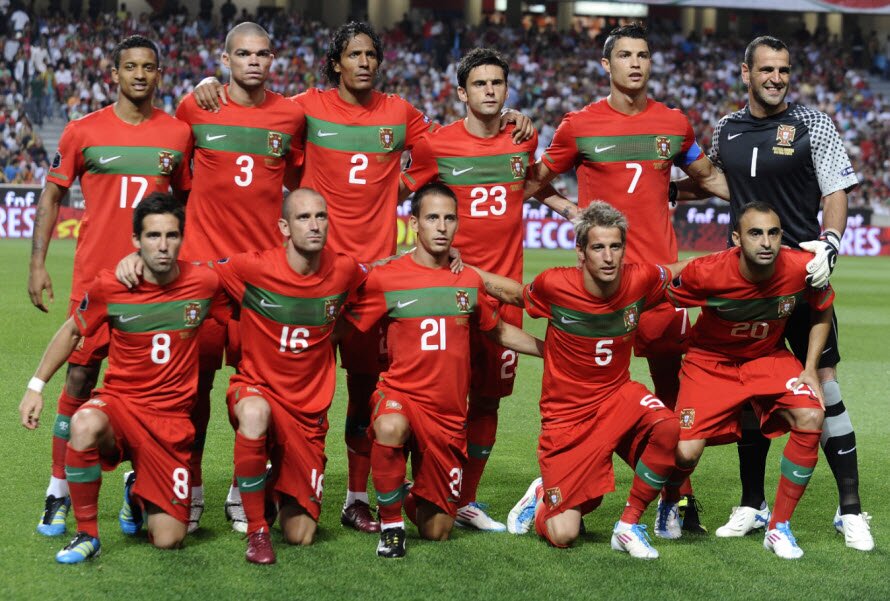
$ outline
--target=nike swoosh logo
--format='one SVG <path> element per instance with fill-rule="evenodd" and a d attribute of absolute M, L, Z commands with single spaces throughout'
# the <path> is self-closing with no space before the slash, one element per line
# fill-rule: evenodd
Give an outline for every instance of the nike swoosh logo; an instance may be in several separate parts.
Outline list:
<path fill-rule="evenodd" d="M 78 477 L 82 476 L 87 473 L 84 471 L 74 471 L 66 470 L 65 473 L 67 478 Z"/>
<path fill-rule="evenodd" d="M 846 450 L 840 450 L 836 453 L 839 455 L 843 455 L 851 453 L 856 450 L 856 446 Z"/>
<path fill-rule="evenodd" d="M 282 306 L 283 305 L 270 303 L 265 300 L 266 299 L 261 299 L 260 302 L 260 306 L 264 308 L 281 308 Z"/>
<path fill-rule="evenodd" d="M 226 134 L 217 135 L 213 135 L 207 134 L 206 137 L 206 141 L 212 141 L 223 138 L 227 136 Z"/>
<path fill-rule="evenodd" d="M 120 315 L 118 319 L 120 323 L 126 323 L 134 320 L 142 316 L 141 315 L 127 316 Z"/>
<path fill-rule="evenodd" d="M 419 299 L 415 299 L 408 301 L 404 302 L 400 301 L 397 302 L 397 308 L 401 309 L 418 302 Z"/>
<path fill-rule="evenodd" d="M 463 174 L 473 169 L 474 169 L 474 167 L 470 167 L 460 170 L 458 170 L 454 168 L 452 170 L 452 175 L 454 176 L 458 176 Z"/>
<path fill-rule="evenodd" d="M 264 482 L 266 478 L 261 478 L 261 479 L 251 482 L 243 482 L 240 486 L 240 488 L 250 489 L 258 486 Z"/>
<path fill-rule="evenodd" d="M 595 147 L 595 153 L 600 153 L 610 149 L 615 148 L 615 145 L 609 145 L 611 146 L 606 146 L 601 148 L 598 146 Z"/>
<path fill-rule="evenodd" d="M 667 479 L 660 479 L 652 477 L 650 474 L 644 472 L 644 478 L 645 478 L 650 481 L 659 485 L 659 486 L 663 486 L 666 483 Z"/>
<path fill-rule="evenodd" d="M 822 352 L 823 355 L 827 353 L 833 349 L 833 347 L 826 347 Z"/>
<path fill-rule="evenodd" d="M 570 324 L 581 323 L 582 320 L 571 319 L 563 316 L 559 320 L 564 324 Z"/>
<path fill-rule="evenodd" d="M 733 308 L 721 307 L 716 307 L 716 311 L 721 312 L 729 312 L 733 311 Z"/>
<path fill-rule="evenodd" d="M 326 132 L 319 129 L 317 132 L 317 136 L 320 137 L 326 137 L 338 135 L 338 132 Z"/>
<path fill-rule="evenodd" d="M 115 160 L 121 158 L 121 155 L 115 155 L 117 156 L 109 157 L 102 157 L 100 156 L 99 160 L 100 164 L 106 164 Z"/>
<path fill-rule="evenodd" d="M 742 135 L 743 131 L 742 133 L 730 134 L 727 135 L 727 139 L 730 140 L 732 140 L 737 137 L 741 135 Z"/>
<path fill-rule="evenodd" d="M 813 471 L 801 473 L 795 470 L 791 473 L 793 473 L 793 475 L 799 478 L 807 478 L 811 477 Z"/>

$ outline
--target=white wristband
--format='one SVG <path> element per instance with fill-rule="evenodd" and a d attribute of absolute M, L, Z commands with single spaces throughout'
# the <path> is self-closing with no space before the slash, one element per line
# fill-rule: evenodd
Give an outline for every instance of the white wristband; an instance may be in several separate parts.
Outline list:
<path fill-rule="evenodd" d="M 35 376 L 31 378 L 27 386 L 27 388 L 39 394 L 43 391 L 46 382 Z"/>

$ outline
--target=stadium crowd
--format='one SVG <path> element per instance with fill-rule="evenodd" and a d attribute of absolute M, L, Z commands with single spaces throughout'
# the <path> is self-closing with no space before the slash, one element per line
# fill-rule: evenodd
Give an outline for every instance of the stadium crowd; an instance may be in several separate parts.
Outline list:
<path fill-rule="evenodd" d="M 75 119 L 114 101 L 107 51 L 123 36 L 138 32 L 158 40 L 165 56 L 160 98 L 170 114 L 180 99 L 208 74 L 224 78 L 220 57 L 225 29 L 203 15 L 179 14 L 158 18 L 121 11 L 116 14 L 101 14 L 94 20 L 39 16 L 9 20 L 9 28 L 2 39 L 3 61 L 0 71 L 0 91 L 3 97 L 1 166 L 4 180 L 42 183 L 46 153 L 27 119 L 39 125 L 48 117 Z M 548 145 L 562 115 L 608 93 L 609 81 L 599 61 L 603 39 L 585 30 L 559 33 L 549 28 L 514 29 L 500 25 L 477 26 L 408 17 L 386 33 L 382 89 L 399 94 L 430 117 L 444 124 L 462 116 L 464 108 L 455 95 L 455 61 L 466 49 L 481 45 L 495 47 L 513 59 L 508 104 L 532 116 L 540 133 L 539 151 Z M 820 31 L 796 35 L 791 54 L 802 62 L 795 65 L 796 84 L 789 98 L 832 115 L 853 160 L 862 185 L 850 194 L 850 205 L 890 214 L 890 101 L 870 90 L 866 76 L 869 65 L 886 64 L 890 45 L 868 43 L 863 57 L 856 54 L 851 44 Z M 709 147 L 713 128 L 721 116 L 743 107 L 745 99 L 738 66 L 746 42 L 740 38 L 685 35 L 672 24 L 652 23 L 653 74 L 650 82 L 652 97 L 685 110 L 705 150 Z M 321 84 L 317 64 L 331 31 L 322 24 L 281 13 L 257 18 L 274 36 L 278 49 L 268 86 L 289 96 Z"/>

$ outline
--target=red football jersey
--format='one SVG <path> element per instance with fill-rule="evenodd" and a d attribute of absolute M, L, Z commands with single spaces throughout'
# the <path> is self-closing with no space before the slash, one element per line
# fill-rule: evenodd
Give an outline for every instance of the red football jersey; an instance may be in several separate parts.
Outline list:
<path fill-rule="evenodd" d="M 264 102 L 256 107 L 241 106 L 231 100 L 216 113 L 199 109 L 192 93 L 185 96 L 177 110 L 177 118 L 189 124 L 194 137 L 193 184 L 187 207 L 188 236 L 184 240 L 181 256 L 187 260 L 212 260 L 242 252 L 281 246 L 284 240 L 277 225 L 281 212 L 285 171 L 297 168 L 303 161 L 302 139 L 305 120 L 301 108 L 280 95 L 267 90 Z"/>
<path fill-rule="evenodd" d="M 630 228 L 628 236 L 626 262 L 671 263 L 677 261 L 677 246 L 668 205 L 668 190 L 672 165 L 687 166 L 704 155 L 696 142 L 691 125 L 683 113 L 650 99 L 647 108 L 639 114 L 629 115 L 616 111 L 604 99 L 564 116 L 542 161 L 551 171 L 562 173 L 575 166 L 578 179 L 578 203 L 581 208 L 587 207 L 593 200 L 604 200 L 626 214 Z"/>
<path fill-rule="evenodd" d="M 111 271 L 102 270 L 89 288 L 73 317 L 82 335 L 90 336 L 106 324 L 110 325 L 111 335 L 107 369 L 104 376 L 103 389 L 152 412 L 168 412 L 189 413 L 194 403 L 197 389 L 198 368 L 197 328 L 208 316 L 222 323 L 228 319 L 230 312 L 229 302 L 214 271 L 179 261 L 180 276 L 163 287 L 144 281 L 131 291 L 119 283 Z"/>
<path fill-rule="evenodd" d="M 188 190 L 191 186 L 188 159 L 192 151 L 188 125 L 171 117 L 159 109 L 154 109 L 150 118 L 136 126 L 119 119 L 112 105 L 67 124 L 59 141 L 59 148 L 46 179 L 66 189 L 79 177 L 85 204 L 85 211 L 79 230 L 75 255 L 71 299 L 78 302 L 100 269 L 113 269 L 121 258 L 132 252 L 132 209 L 146 196 L 156 191 L 168 192 L 171 186 L 179 190 Z"/>
<path fill-rule="evenodd" d="M 547 269 L 526 286 L 523 293 L 526 310 L 531 317 L 549 319 L 544 348 L 544 370 L 540 406 L 543 428 L 567 425 L 594 417 L 599 404 L 630 380 L 629 369 L 634 340 L 641 313 L 661 303 L 670 275 L 664 267 L 651 264 L 625 264 L 622 270 L 620 289 L 609 298 L 596 298 L 585 289 L 581 270 L 577 267 L 562 267 Z"/>
<path fill-rule="evenodd" d="M 492 138 L 480 138 L 468 132 L 462 119 L 426 135 L 412 149 L 410 169 L 401 176 L 404 183 L 413 192 L 428 182 L 438 180 L 449 186 L 458 197 L 459 228 L 453 241 L 464 261 L 488 271 L 518 280 L 522 280 L 522 214 L 524 182 L 530 161 L 534 162 L 534 154 L 537 147 L 537 135 L 517 146 L 512 141 L 512 125 Z"/>
<path fill-rule="evenodd" d="M 816 310 L 825 310 L 833 304 L 834 292 L 830 286 L 824 290 L 814 290 L 805 284 L 807 262 L 813 258 L 811 253 L 783 248 L 777 257 L 775 274 L 770 280 L 754 284 L 742 276 L 739 266 L 741 249 L 736 247 L 722 252 L 693 259 L 670 285 L 667 296 L 674 305 L 680 307 L 703 307 L 692 330 L 691 345 L 687 355 L 721 361 L 747 360 L 767 355 L 777 348 L 784 348 L 783 335 L 786 321 L 799 302 L 806 302 Z"/>
<path fill-rule="evenodd" d="M 396 250 L 397 231 L 395 219 L 402 151 L 412 148 L 421 136 L 436 127 L 419 111 L 399 96 L 374 92 L 369 105 L 352 105 L 341 99 L 336 88 L 323 91 L 314 88 L 291 98 L 306 114 L 306 136 L 305 159 L 301 185 L 319 191 L 327 201 L 331 224 L 327 245 L 333 250 L 351 255 L 361 262 L 369 263 L 393 255 Z"/>
<path fill-rule="evenodd" d="M 367 278 L 367 269 L 350 257 L 325 249 L 322 253 L 318 271 L 310 275 L 299 275 L 288 265 L 284 247 L 264 251 L 239 254 L 213 264 L 226 290 L 241 306 L 240 328 L 242 343 L 242 354 L 237 373 L 230 379 L 233 384 L 263 386 L 273 393 L 296 419 L 306 421 L 328 410 L 335 388 L 335 360 L 330 337 L 334 324 L 346 299 Z"/>
<path fill-rule="evenodd" d="M 387 341 L 389 368 L 381 377 L 386 386 L 418 404 L 429 417 L 451 429 L 461 429 L 466 419 L 468 390 L 470 379 L 470 327 L 485 331 L 495 328 L 499 320 L 495 301 L 486 294 L 483 283 L 477 273 L 469 268 L 455 275 L 448 268 L 432 269 L 419 265 L 410 254 L 374 268 L 355 302 L 347 309 L 345 316 L 360 329 L 366 331 L 384 317 L 388 318 Z"/>

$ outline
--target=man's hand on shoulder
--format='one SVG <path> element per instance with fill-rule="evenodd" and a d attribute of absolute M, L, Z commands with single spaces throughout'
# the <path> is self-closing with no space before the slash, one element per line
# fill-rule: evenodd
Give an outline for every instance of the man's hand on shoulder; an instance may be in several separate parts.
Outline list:
<path fill-rule="evenodd" d="M 809 261 L 806 266 L 808 274 L 806 280 L 808 284 L 814 288 L 822 288 L 828 285 L 830 277 L 835 267 L 839 252 L 840 238 L 838 234 L 831 230 L 827 230 L 816 240 L 799 243 L 801 249 L 814 253 L 814 258 Z"/>
<path fill-rule="evenodd" d="M 220 109 L 220 103 L 227 106 L 228 102 L 224 86 L 216 78 L 211 76 L 204 79 L 195 87 L 193 94 L 197 105 L 202 109 L 217 113 Z"/>

